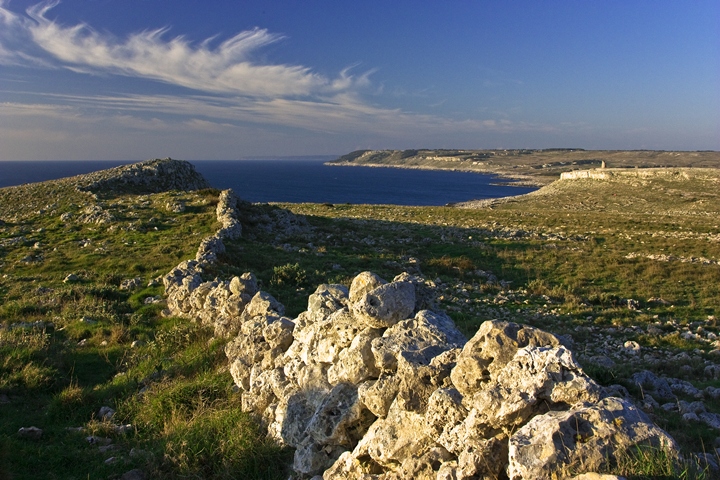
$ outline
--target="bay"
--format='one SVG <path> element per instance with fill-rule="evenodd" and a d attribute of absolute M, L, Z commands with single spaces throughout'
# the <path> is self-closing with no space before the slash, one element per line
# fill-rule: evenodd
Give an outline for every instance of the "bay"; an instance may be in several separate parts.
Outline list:
<path fill-rule="evenodd" d="M 323 163 L 337 157 L 282 158 L 238 160 L 204 160 L 190 161 L 212 186 L 219 189 L 232 188 L 240 198 L 252 202 L 387 204 L 432 206 L 471 200 L 518 195 L 535 190 L 531 187 L 495 185 L 499 178 L 491 175 L 463 172 L 411 169 L 327 166 Z M 36 182 L 87 173 L 133 162 L 125 161 L 35 161 L 10 162 L 0 162 L 0 187 Z"/>
<path fill-rule="evenodd" d="M 252 202 L 325 203 L 381 204 L 435 206 L 477 199 L 493 198 L 524 194 L 536 189 L 531 187 L 518 187 L 503 185 L 493 185 L 499 180 L 495 176 L 464 172 L 410 169 L 333 166 L 324 165 L 325 161 L 335 158 L 330 158 L 223 161 L 193 161 L 198 171 L 216 188 L 232 188 L 239 197 Z"/>

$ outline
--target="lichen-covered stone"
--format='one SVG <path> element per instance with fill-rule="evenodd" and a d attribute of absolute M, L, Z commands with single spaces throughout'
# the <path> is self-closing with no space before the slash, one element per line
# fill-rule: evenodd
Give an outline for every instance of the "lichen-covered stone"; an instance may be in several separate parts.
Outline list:
<path fill-rule="evenodd" d="M 639 446 L 647 446 L 665 449 L 672 453 L 677 451 L 677 446 L 672 438 L 649 421 L 645 414 L 625 400 L 609 397 L 594 403 L 583 403 L 565 411 L 551 411 L 533 418 L 510 437 L 509 450 L 508 476 L 512 480 L 529 479 L 552 479 L 570 471 L 596 471 L 612 462 L 617 452 L 632 451 Z"/>
<path fill-rule="evenodd" d="M 608 396 L 618 390 L 602 389 L 584 373 L 570 351 L 556 336 L 529 326 L 499 321 L 485 321 L 468 342 L 445 313 L 418 309 L 416 291 L 421 284 L 405 274 L 388 283 L 367 271 L 355 277 L 349 290 L 340 285 L 320 285 L 308 299 L 308 309 L 293 319 L 284 317 L 284 307 L 266 292 L 257 292 L 254 278 L 247 274 L 228 281 L 202 281 L 202 261 L 183 262 L 164 278 L 170 306 L 184 316 L 215 326 L 216 334 L 230 338 L 225 348 L 234 382 L 239 387 L 243 409 L 254 416 L 276 442 L 295 448 L 293 467 L 299 478 L 390 480 L 449 480 L 509 477 L 513 480 L 555 478 L 568 468 L 575 474 L 600 468 L 620 450 L 644 443 L 674 451 L 674 441 L 625 400 Z M 663 392 L 662 382 L 648 375 L 636 380 Z M 689 403 L 683 402 L 680 409 L 701 417 Z M 674 384 L 667 389 L 688 387 Z"/>
<path fill-rule="evenodd" d="M 387 328 L 412 315 L 415 305 L 415 288 L 411 282 L 394 282 L 382 285 L 366 293 L 356 302 L 352 304 L 353 314 L 367 326 L 374 328 Z"/>

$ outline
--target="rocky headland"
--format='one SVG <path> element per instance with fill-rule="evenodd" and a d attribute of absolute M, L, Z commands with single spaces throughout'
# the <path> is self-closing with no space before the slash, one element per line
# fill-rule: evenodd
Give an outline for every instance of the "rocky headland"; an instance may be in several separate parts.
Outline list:
<path fill-rule="evenodd" d="M 197 190 L 210 187 L 209 183 L 197 172 L 191 163 L 184 161 L 168 158 L 153 160 L 122 166 L 78 176 L 63 180 L 75 184 L 77 190 L 91 192 L 97 195 L 111 195 L 116 192 L 142 194 L 155 193 L 171 191 L 182 191 Z"/>
<path fill-rule="evenodd" d="M 673 151 L 655 151 L 635 150 L 631 151 L 611 150 L 591 150 L 564 148 L 555 149 L 497 149 L 475 150 L 431 149 L 405 150 L 360 150 L 349 153 L 327 163 L 327 165 L 408 168 L 462 171 L 493 174 L 512 181 L 511 185 L 542 186 L 554 182 L 562 173 L 590 169 L 606 165 L 615 168 L 680 168 L 684 167 L 703 168 L 717 168 L 720 163 L 720 152 L 708 151 L 679 152 Z"/>

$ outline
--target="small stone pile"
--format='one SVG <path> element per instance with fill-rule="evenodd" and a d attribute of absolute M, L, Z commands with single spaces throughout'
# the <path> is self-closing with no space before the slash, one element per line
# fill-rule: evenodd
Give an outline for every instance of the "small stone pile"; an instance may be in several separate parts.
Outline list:
<path fill-rule="evenodd" d="M 243 409 L 254 414 L 273 439 L 295 449 L 293 468 L 299 478 L 430 479 L 508 478 L 512 480 L 554 478 L 567 472 L 589 472 L 605 467 L 618 452 L 643 444 L 676 452 L 676 443 L 627 400 L 613 397 L 586 375 L 558 337 L 532 327 L 505 321 L 486 321 L 468 342 L 445 313 L 428 310 L 422 283 L 407 272 L 388 282 L 370 272 L 362 272 L 347 286 L 331 284 L 320 285 L 309 298 L 307 310 L 294 319 L 284 316 L 284 307 L 269 294 L 259 291 L 254 277 L 248 273 L 228 281 L 202 279 L 203 267 L 216 260 L 223 238 L 240 236 L 235 196 L 224 192 L 217 210 L 223 229 L 201 245 L 196 259 L 183 262 L 164 277 L 169 313 L 214 326 L 216 335 L 230 338 L 226 350 L 232 376 L 242 396 Z"/>

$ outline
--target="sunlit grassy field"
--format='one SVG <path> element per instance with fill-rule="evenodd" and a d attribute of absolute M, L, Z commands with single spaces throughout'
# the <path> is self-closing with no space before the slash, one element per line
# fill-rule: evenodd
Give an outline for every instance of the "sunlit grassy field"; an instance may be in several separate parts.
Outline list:
<path fill-rule="evenodd" d="M 0 391 L 0 478 L 115 478 L 136 467 L 155 478 L 285 478 L 292 453 L 265 440 L 255 421 L 242 412 L 223 353 L 224 342 L 199 325 L 161 315 L 163 283 L 152 282 L 182 260 L 193 258 L 200 240 L 218 228 L 214 214 L 217 190 L 94 198 L 51 183 L 0 191 Z M 308 297 L 319 283 L 349 283 L 357 273 L 370 269 L 388 280 L 405 270 L 425 278 L 434 289 L 438 306 L 446 310 L 468 337 L 485 319 L 498 318 L 532 324 L 568 338 L 586 371 L 603 385 L 622 384 L 636 397 L 643 393 L 627 379 L 642 369 L 690 381 L 695 387 L 720 386 L 720 381 L 706 375 L 705 367 L 720 360 L 709 333 L 720 334 L 716 318 L 720 309 L 720 204 L 718 175 L 559 181 L 533 194 L 474 208 L 310 204 L 242 205 L 243 238 L 227 243 L 227 252 L 205 276 L 225 278 L 249 271 L 256 275 L 261 287 L 285 304 L 288 317 L 305 310 Z M 655 409 L 651 417 L 677 439 L 685 453 L 713 452 L 719 432 L 701 424 L 689 426 L 678 413 Z M 637 478 L 667 477 L 708 478 L 709 473 L 643 454 L 629 456 L 614 472 Z M 588 360 L 600 349 L 612 357 L 625 341 L 636 341 L 647 355 L 606 366 Z M 83 223 L 86 207 L 96 205 L 112 217 L 103 223 Z M 44 434 L 38 441 L 17 436 L 19 427 L 42 427 Z M 705 399 L 707 410 L 720 413 L 720 401 Z M 116 410 L 112 419 L 99 418 L 103 405 Z M 140 278 L 137 288 L 122 289 L 123 280 Z M 288 229 L 288 211 L 303 217 Z M 174 212 L 170 206 L 181 203 L 185 211 Z"/>

